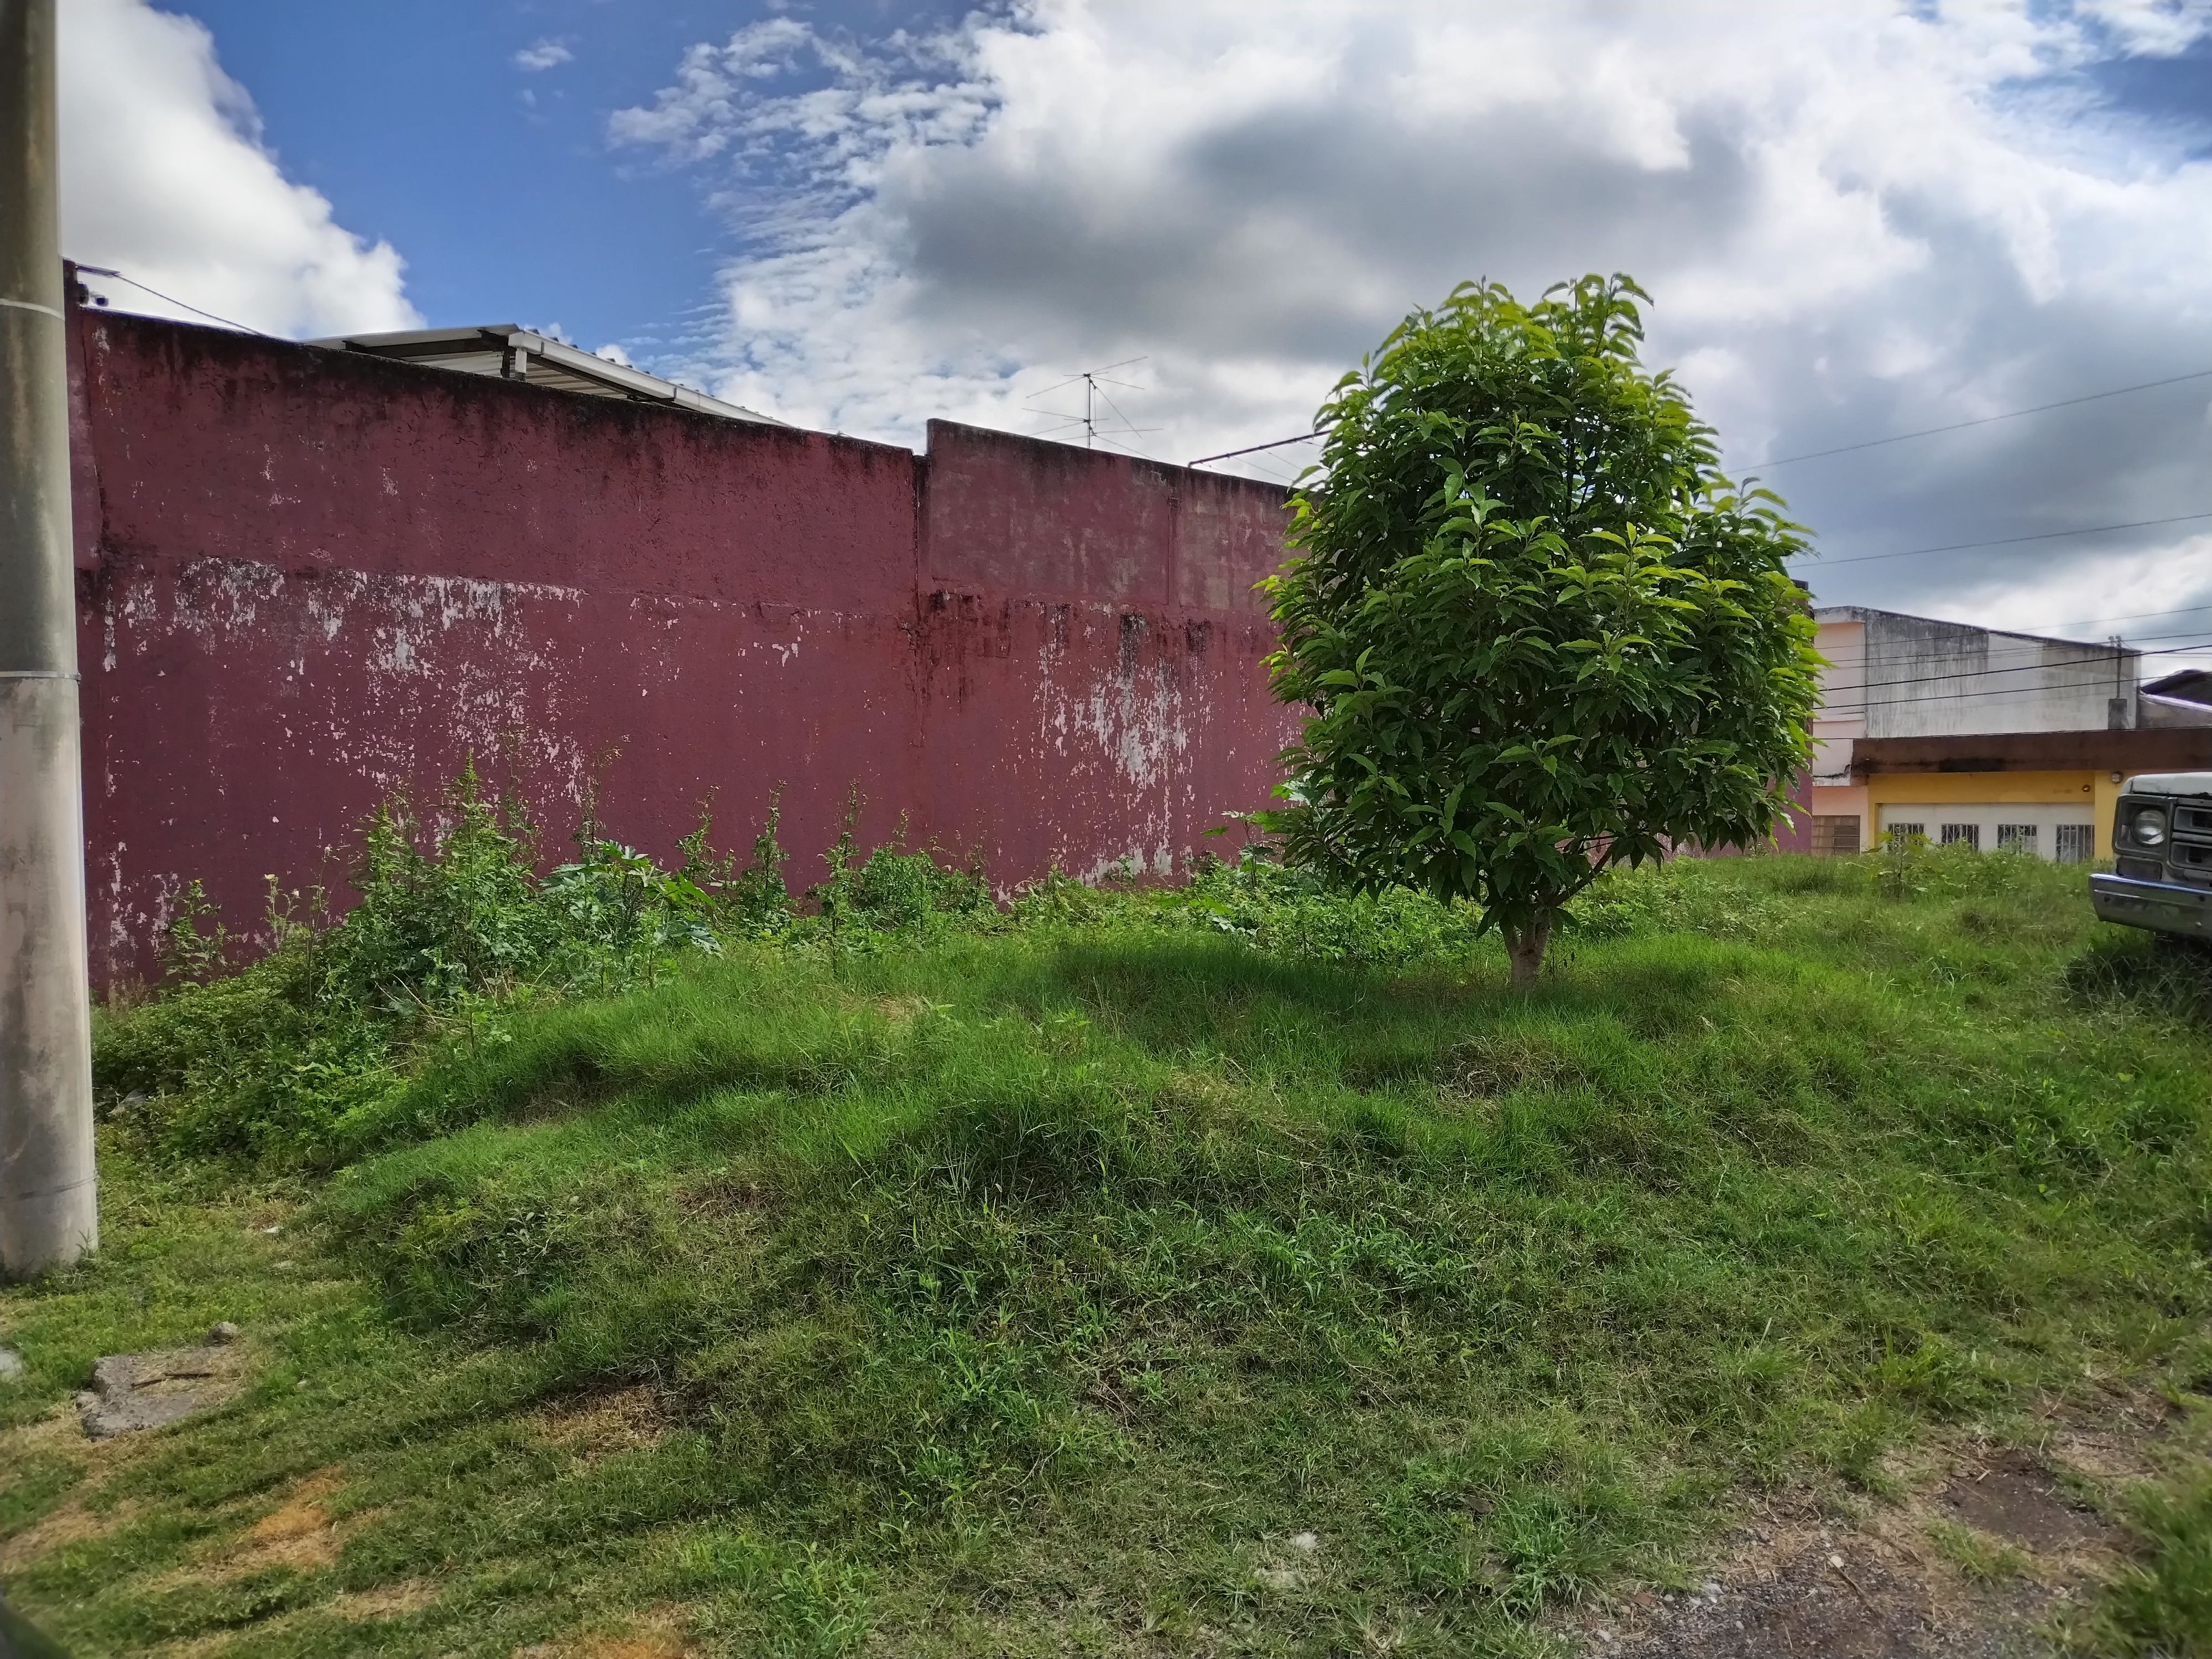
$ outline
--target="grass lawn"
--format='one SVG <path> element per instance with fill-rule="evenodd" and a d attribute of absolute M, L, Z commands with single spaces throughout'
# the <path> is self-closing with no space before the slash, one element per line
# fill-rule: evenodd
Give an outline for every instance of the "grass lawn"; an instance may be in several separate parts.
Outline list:
<path fill-rule="evenodd" d="M 1692 862 L 1601 884 L 1532 994 L 1509 992 L 1502 949 L 1425 900 L 1334 900 L 1263 870 L 1162 894 L 1047 888 L 1017 908 L 732 944 L 619 994 L 474 1000 L 377 1071 L 333 1060 L 322 1036 L 253 1060 L 337 1092 L 305 1132 L 268 1085 L 169 1063 L 258 1019 L 245 980 L 189 991 L 103 1024 L 102 1090 L 139 1093 L 104 1129 L 105 1249 L 81 1273 L 0 1292 L 0 1331 L 30 1368 L 0 1390 L 0 1565 L 12 1601 L 82 1655 L 1532 1654 L 1559 1650 L 1584 1610 L 1695 1577 L 1734 1520 L 1786 1494 L 1848 1518 L 1901 1502 L 1930 1448 L 2038 1444 L 2055 1417 L 2152 1401 L 2171 1413 L 2152 1484 L 2103 1493 L 2140 1555 L 2062 1634 L 2096 1651 L 2198 1653 L 2212 1644 L 2212 1512 L 2197 1413 L 2212 1382 L 2212 1030 L 2201 963 L 2092 920 L 2080 871 L 1936 854 L 1917 860 Z M 100 1354 L 185 1344 L 220 1319 L 240 1323 L 249 1381 L 233 1403 L 171 1429 L 88 1443 L 67 1404 Z M 1944 1534 L 1928 1548 L 2002 1572 L 2001 1547 Z"/>

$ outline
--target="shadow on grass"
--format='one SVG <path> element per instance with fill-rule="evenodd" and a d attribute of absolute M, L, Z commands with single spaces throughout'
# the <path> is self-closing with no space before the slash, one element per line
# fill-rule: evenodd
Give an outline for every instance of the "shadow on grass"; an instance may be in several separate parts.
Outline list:
<path fill-rule="evenodd" d="M 1109 1018 L 1130 1039 L 1158 1054 L 1217 1048 L 1242 1061 L 1283 1047 L 1287 1037 L 1327 1030 L 1364 1076 L 1386 1077 L 1409 1069 L 1390 1064 L 1391 1054 L 1437 1054 L 1472 1032 L 1540 1021 L 1616 1018 L 1639 1036 L 1657 1036 L 1695 1026 L 1727 1000 L 1741 975 L 1757 969 L 1756 954 L 1741 947 L 1665 938 L 1609 946 L 1602 975 L 1580 974 L 1569 953 L 1531 993 L 1507 989 L 1501 965 L 1482 962 L 1421 971 L 1348 968 L 1272 959 L 1234 941 L 1152 939 L 1066 945 L 1046 962 L 1040 984 Z"/>
<path fill-rule="evenodd" d="M 2124 1001 L 2149 1013 L 2212 1025 L 2212 949 L 2197 942 L 2142 930 L 2106 930 L 2067 966 L 2065 980 L 2069 992 L 2084 1002 Z"/>

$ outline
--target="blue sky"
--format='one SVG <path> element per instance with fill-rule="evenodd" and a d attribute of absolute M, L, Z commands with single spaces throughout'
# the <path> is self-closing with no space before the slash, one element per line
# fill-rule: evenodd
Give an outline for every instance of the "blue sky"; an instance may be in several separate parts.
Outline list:
<path fill-rule="evenodd" d="M 1131 359 L 1125 422 L 1099 441 L 1171 460 L 1297 431 L 1333 380 L 1408 309 L 1484 273 L 1527 293 L 1584 270 L 1630 270 L 1654 295 L 1650 357 L 1678 368 L 1738 467 L 2212 367 L 2212 0 L 1888 0 L 1780 8 L 1761 0 L 1558 0 L 1541 7 L 1427 0 L 1009 0 L 996 8 L 651 1 L 74 0 L 64 10 L 64 231 L 73 252 L 254 327 L 296 335 L 500 320 L 549 327 L 791 420 L 912 443 L 933 414 L 1048 432 L 1071 371 Z M 2078 635 L 2117 615 L 2211 626 L 2211 528 L 2212 468 L 2212 381 L 2199 381 L 1771 471 L 1821 542 L 1817 596 Z M 1295 470 L 1296 451 L 1243 463 L 1260 474 Z"/>
<path fill-rule="evenodd" d="M 647 157 L 611 152 L 605 127 L 610 112 L 650 98 L 690 44 L 723 37 L 769 10 L 762 5 L 618 3 L 605 0 L 377 0 L 374 4 L 260 0 L 192 0 L 170 8 L 196 15 L 212 30 L 225 69 L 251 92 L 285 173 L 329 197 L 347 228 L 404 252 L 409 297 L 432 325 L 506 321 L 560 325 L 592 344 L 680 335 L 714 300 L 713 275 L 736 240 L 702 210 L 696 177 Z M 817 11 L 826 21 L 874 29 L 890 8 L 864 2 Z M 517 67 L 516 54 L 550 40 L 572 56 L 536 72 Z M 901 6 L 899 21 L 928 15 Z"/>

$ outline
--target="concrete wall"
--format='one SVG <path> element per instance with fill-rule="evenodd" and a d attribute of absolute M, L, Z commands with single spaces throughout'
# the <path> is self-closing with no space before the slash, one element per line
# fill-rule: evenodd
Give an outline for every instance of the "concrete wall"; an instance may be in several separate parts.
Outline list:
<path fill-rule="evenodd" d="M 1088 873 L 1124 857 L 1166 873 L 1225 812 L 1263 804 L 1295 719 L 1267 699 L 1261 659 L 1272 639 L 1249 587 L 1280 558 L 1281 489 L 948 425 L 932 425 L 929 453 L 598 399 L 146 319 L 85 311 L 73 319 L 72 367 L 89 878 L 96 980 L 141 973 L 185 882 L 201 878 L 235 928 L 255 924 L 267 874 L 289 886 L 340 878 L 359 818 L 393 787 L 428 794 L 470 755 L 521 783 L 556 851 L 595 788 L 610 831 L 665 859 L 710 796 L 723 842 L 742 846 L 778 784 L 796 879 L 815 879 L 850 785 L 865 794 L 864 838 L 888 838 L 903 815 L 912 837 L 980 856 L 1002 886 L 1060 864 Z"/>
<path fill-rule="evenodd" d="M 981 837 L 996 866 L 1033 875 L 1055 863 L 1090 877 L 1122 859 L 1157 876 L 1172 873 L 1202 830 L 1265 802 L 1278 773 L 1273 763 L 1298 722 L 1270 698 L 1261 660 L 1274 647 L 1273 631 L 1255 586 L 1282 562 L 1282 490 L 1260 484 L 941 422 L 930 423 L 921 519 L 922 647 L 929 673 L 930 764 L 925 786 L 929 822 Z"/>
<path fill-rule="evenodd" d="M 2111 646 L 2045 639 L 1859 607 L 1820 609 L 1820 647 L 1832 665 L 1824 675 L 1821 732 L 1832 746 L 1815 764 L 1816 777 L 1848 769 L 1848 755 L 1837 768 L 1837 739 L 2104 729 L 2115 724 L 2112 704 L 2118 700 L 2118 726 L 2134 724 L 2139 659 L 2132 651 L 2117 659 Z"/>
<path fill-rule="evenodd" d="M 1814 752 L 1812 775 L 1816 787 L 1834 786 L 1850 780 L 1853 741 L 1867 735 L 1865 684 L 1866 623 L 1854 619 L 1820 620 L 1817 629 L 1816 647 L 1826 662 L 1820 673 L 1822 705 L 1813 723 Z"/>

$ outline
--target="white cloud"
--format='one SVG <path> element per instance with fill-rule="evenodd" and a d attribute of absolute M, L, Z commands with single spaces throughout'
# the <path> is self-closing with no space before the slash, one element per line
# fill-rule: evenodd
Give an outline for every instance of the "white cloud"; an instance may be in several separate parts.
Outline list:
<path fill-rule="evenodd" d="M 2196 42 L 2212 24 L 2212 6 L 2204 0 L 2081 0 L 2080 9 L 2084 15 L 2111 31 L 2127 51 L 2150 55 L 2172 55 L 2183 52 Z"/>
<path fill-rule="evenodd" d="M 313 189 L 288 181 L 264 143 L 250 97 L 220 69 L 210 33 L 196 21 L 157 10 L 140 0 L 70 0 L 62 7 L 59 76 L 64 252 L 83 263 L 112 268 L 208 312 L 273 334 L 307 335 L 407 328 L 421 321 L 403 295 L 402 259 L 388 243 L 369 245 L 334 222 L 331 203 Z M 120 307 L 200 320 L 136 289 L 102 282 Z"/>
<path fill-rule="evenodd" d="M 738 243 L 724 277 L 720 343 L 689 370 L 733 400 L 813 423 L 911 441 L 933 413 L 1037 431 L 1034 393 L 1069 371 L 1142 354 L 1131 445 L 1175 459 L 1297 431 L 1334 380 L 1409 308 L 1485 273 L 1527 293 L 1584 270 L 1632 270 L 1655 296 L 1650 359 L 1680 365 L 1738 464 L 1998 411 L 2212 363 L 2212 167 L 2145 112 L 2111 101 L 2097 76 L 2113 62 L 2201 57 L 2212 27 L 2207 0 L 1969 0 L 1817 7 L 1585 0 L 1508 9 L 1443 0 L 1278 0 L 1261 27 L 1244 0 L 1182 0 L 1175 6 L 1032 0 L 938 33 L 860 43 L 782 15 L 690 50 L 653 101 L 612 118 L 611 137 L 694 167 Z M 1837 557 L 2209 508 L 2199 428 L 2162 392 L 1775 473 Z M 1956 606 L 1999 588 L 2057 619 L 2100 562 L 2128 554 L 2188 561 L 2194 544 L 2153 537 L 1832 567 L 1814 575 L 1823 600 Z"/>
<path fill-rule="evenodd" d="M 2206 635 L 2212 632 L 2212 534 L 2197 534 L 2166 547 L 2116 554 L 2052 571 L 2033 589 L 2023 591 L 2001 580 L 1985 580 L 1942 612 L 1953 619 L 2027 633 L 2047 632 L 2055 621 L 2075 624 L 2066 631 L 2083 638 L 2122 635 L 2158 653 L 2144 662 L 2145 678 L 2212 661 L 2212 647 L 2200 648 Z"/>
<path fill-rule="evenodd" d="M 572 61 L 574 55 L 567 45 L 557 40 L 544 39 L 515 52 L 513 58 L 515 67 L 526 72 L 540 72 Z"/>

